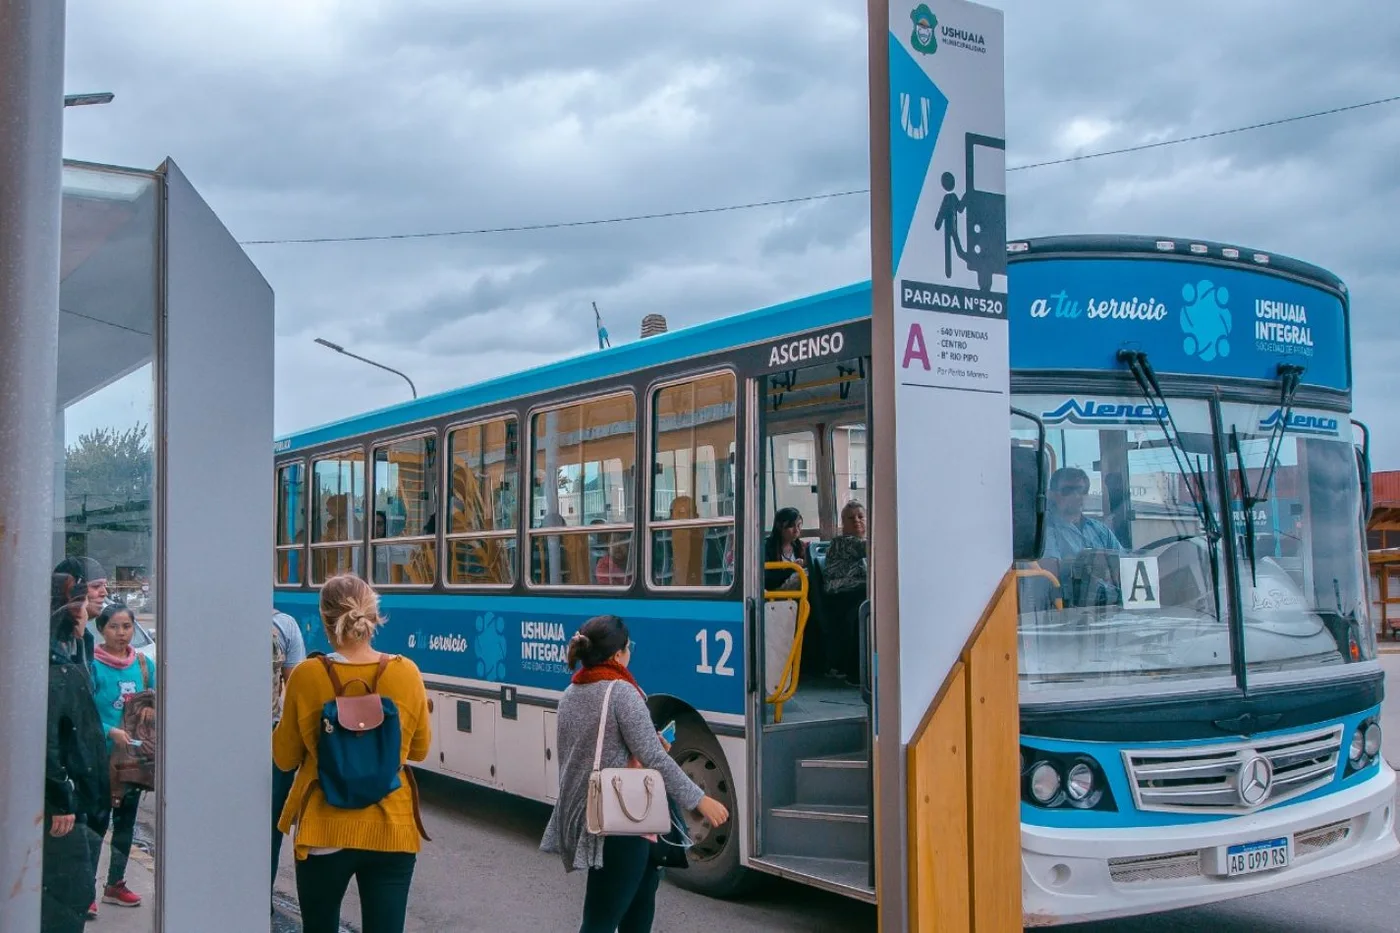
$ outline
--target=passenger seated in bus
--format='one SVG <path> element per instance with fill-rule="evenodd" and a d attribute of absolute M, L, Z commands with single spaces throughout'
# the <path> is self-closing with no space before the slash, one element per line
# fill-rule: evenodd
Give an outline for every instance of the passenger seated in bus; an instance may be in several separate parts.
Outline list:
<path fill-rule="evenodd" d="M 787 507 L 777 510 L 772 528 L 765 543 L 765 563 L 782 561 L 796 564 L 807 570 L 809 557 L 808 548 L 801 538 L 803 519 L 797 508 Z M 796 574 L 787 569 L 765 570 L 764 585 L 766 591 L 797 589 L 799 585 Z"/>
<path fill-rule="evenodd" d="M 597 562 L 594 569 L 595 584 L 609 586 L 621 586 L 631 584 L 631 574 L 628 567 L 629 551 L 628 534 L 624 532 L 614 536 L 605 553 Z"/>
<path fill-rule="evenodd" d="M 867 570 L 866 512 L 862 503 L 852 499 L 841 510 L 841 533 L 833 538 L 826 553 L 825 574 L 825 588 L 827 599 L 825 616 L 828 623 L 826 638 L 828 674 L 859 686 L 858 627 L 859 606 L 867 597 Z"/>
<path fill-rule="evenodd" d="M 1049 493 L 1050 507 L 1045 528 L 1045 545 L 1042 566 L 1060 578 L 1063 589 L 1078 557 L 1087 550 L 1120 553 L 1125 549 L 1107 524 L 1083 514 L 1084 499 L 1089 490 L 1089 478 L 1085 471 L 1077 467 L 1063 467 L 1052 475 Z M 1100 606 L 1117 601 L 1117 588 L 1108 579 L 1108 573 L 1093 572 L 1094 590 L 1087 601 Z"/>

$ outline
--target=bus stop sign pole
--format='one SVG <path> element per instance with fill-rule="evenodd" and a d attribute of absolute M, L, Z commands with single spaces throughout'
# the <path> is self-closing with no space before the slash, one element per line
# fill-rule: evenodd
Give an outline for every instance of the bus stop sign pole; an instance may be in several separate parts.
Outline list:
<path fill-rule="evenodd" d="M 1010 496 L 1003 29 L 1001 12 L 962 0 L 869 0 L 873 382 L 872 582 L 875 649 L 876 878 L 881 930 L 996 933 L 1021 929 L 1015 613 Z"/>

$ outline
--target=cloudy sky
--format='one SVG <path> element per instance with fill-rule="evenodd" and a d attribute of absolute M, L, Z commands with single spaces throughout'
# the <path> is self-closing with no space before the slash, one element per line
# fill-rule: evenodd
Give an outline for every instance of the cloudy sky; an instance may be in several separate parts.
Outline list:
<path fill-rule="evenodd" d="M 66 156 L 149 168 L 173 156 L 240 240 L 461 230 L 682 210 L 863 188 L 868 183 L 865 6 L 860 0 L 717 0 L 682 6 L 639 0 L 243 0 L 228 2 L 69 0 L 68 91 L 114 90 L 115 104 L 67 112 Z M 590 302 L 597 301 L 615 340 L 635 337 L 642 315 L 660 311 L 677 327 L 868 278 L 868 201 L 861 195 L 798 205 L 574 229 L 382 242 L 247 246 L 277 294 L 277 429 L 280 433 L 405 399 L 403 382 L 312 344 L 320 335 L 410 372 L 424 394 L 587 350 L 595 344 Z M 1143 2 L 1120 0 L 1005 0 L 1009 166 L 1205 132 L 1400 94 L 1400 6 L 1360 0 L 1316 4 L 1278 0 Z M 1011 235 L 1126 231 L 1232 241 L 1309 260 L 1337 272 L 1352 288 L 1358 412 L 1377 429 L 1377 466 L 1400 469 L 1400 424 L 1387 401 L 1400 392 L 1396 216 L 1400 216 L 1400 103 L 1159 150 L 1011 173 L 1008 184 Z"/>

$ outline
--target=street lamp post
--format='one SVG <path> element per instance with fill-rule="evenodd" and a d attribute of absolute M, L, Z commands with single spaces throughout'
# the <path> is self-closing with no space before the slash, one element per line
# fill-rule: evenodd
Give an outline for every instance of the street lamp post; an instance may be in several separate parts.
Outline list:
<path fill-rule="evenodd" d="M 318 336 L 314 342 L 343 355 L 347 356 L 373 366 L 395 374 L 404 379 L 409 385 L 414 399 L 418 398 L 416 388 L 410 378 L 404 373 L 396 369 L 346 350 L 343 346 L 336 344 Z"/>
<path fill-rule="evenodd" d="M 114 98 L 114 94 L 110 92 L 95 92 L 93 93 L 72 94 L 64 96 L 64 107 L 96 105 L 110 103 Z"/>

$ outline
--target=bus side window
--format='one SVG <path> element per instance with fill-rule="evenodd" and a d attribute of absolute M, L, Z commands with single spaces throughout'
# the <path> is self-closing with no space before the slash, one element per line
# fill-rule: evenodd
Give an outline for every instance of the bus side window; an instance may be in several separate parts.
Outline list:
<path fill-rule="evenodd" d="M 636 403 L 631 392 L 589 400 L 535 413 L 532 417 L 533 452 L 529 537 L 530 585 L 579 587 L 592 586 L 626 588 L 636 576 L 633 534 L 636 473 L 635 467 Z"/>
<path fill-rule="evenodd" d="M 339 573 L 363 574 L 363 519 L 365 492 L 365 456 L 363 450 L 349 450 L 316 460 L 312 463 L 311 584 L 319 584 Z"/>
<path fill-rule="evenodd" d="M 436 582 L 437 572 L 436 534 L 438 510 L 438 440 L 435 433 L 396 441 L 375 448 L 372 541 L 372 582 L 379 585 L 403 585 L 430 586 Z"/>
<path fill-rule="evenodd" d="M 448 435 L 448 487 L 449 515 L 447 527 L 446 584 L 509 587 L 516 581 L 516 534 L 519 502 L 515 487 L 519 463 L 519 425 L 514 416 L 454 429 Z"/>
<path fill-rule="evenodd" d="M 304 573 L 306 533 L 306 469 L 304 461 L 280 466 L 277 470 L 276 484 L 275 583 L 281 585 L 298 585 L 304 582 Z"/>
<path fill-rule="evenodd" d="M 727 588 L 733 581 L 735 491 L 732 457 L 736 439 L 736 378 L 726 371 L 656 389 L 651 398 L 651 498 L 648 525 L 650 566 L 649 583 L 652 587 L 702 587 Z"/>

